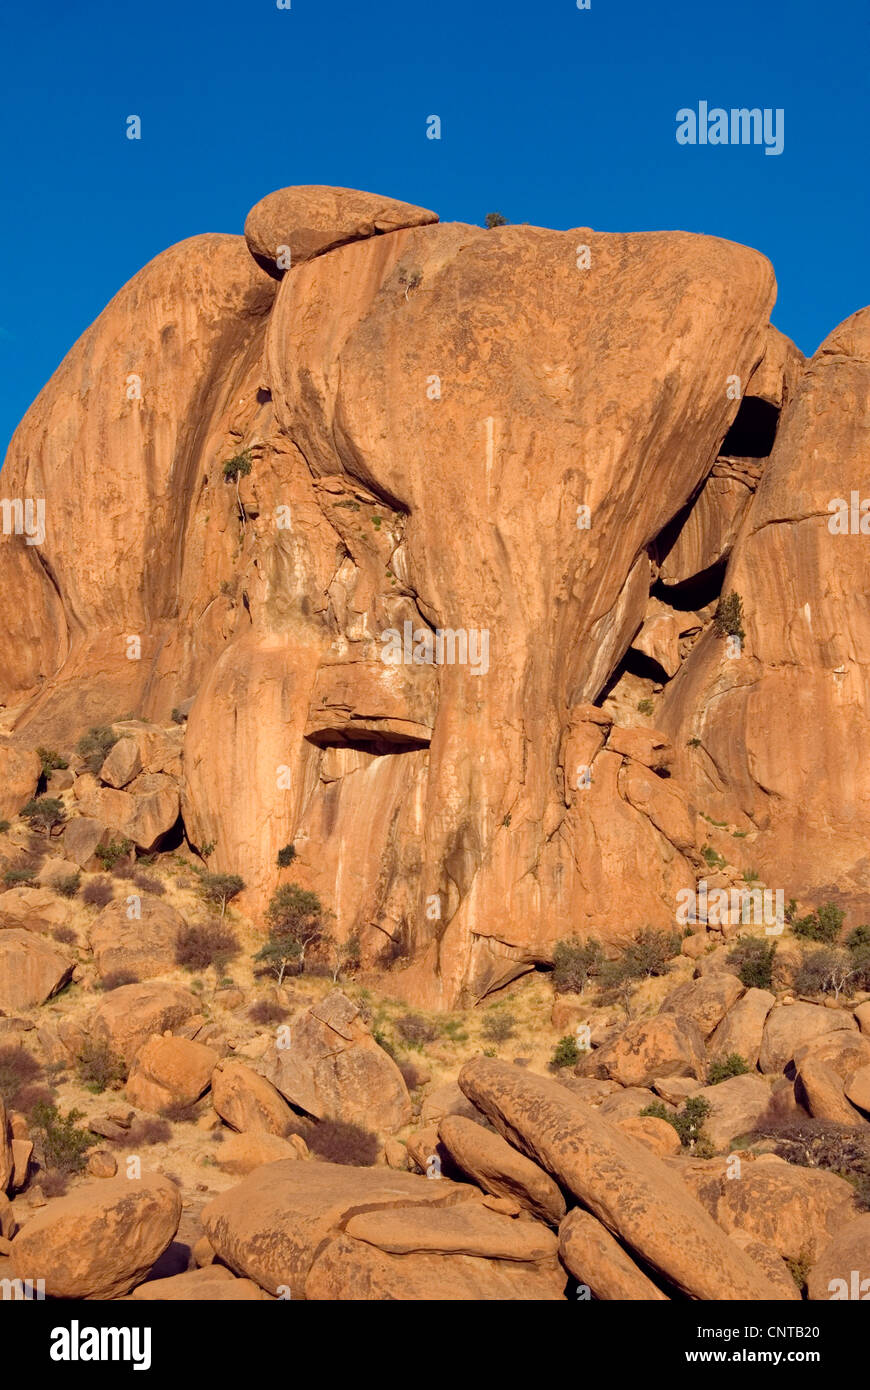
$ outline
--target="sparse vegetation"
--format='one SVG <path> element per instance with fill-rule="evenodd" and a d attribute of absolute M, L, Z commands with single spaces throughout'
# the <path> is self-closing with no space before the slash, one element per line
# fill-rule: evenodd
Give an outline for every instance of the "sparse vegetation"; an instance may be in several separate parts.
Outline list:
<path fill-rule="evenodd" d="M 670 1110 L 660 1101 L 653 1102 L 639 1112 L 642 1117 L 651 1116 L 665 1120 L 676 1130 L 682 1145 L 698 1152 L 700 1146 L 703 1150 L 699 1156 L 709 1156 L 708 1150 L 713 1148 L 703 1131 L 703 1125 L 711 1110 L 710 1103 L 702 1096 L 692 1096 L 687 1098 L 680 1111 L 674 1112 Z"/>
<path fill-rule="evenodd" d="M 559 940 L 554 947 L 552 981 L 554 991 L 558 994 L 569 992 L 582 993 L 591 978 L 600 972 L 603 961 L 602 949 L 598 941 L 592 938 L 584 942 L 575 936 L 566 940 Z"/>
<path fill-rule="evenodd" d="M 8 1108 L 23 1108 L 19 1102 L 19 1098 L 26 1088 L 31 1087 L 42 1078 L 42 1068 L 37 1060 L 22 1047 L 5 1044 L 0 1047 L 0 1095 Z"/>
<path fill-rule="evenodd" d="M 725 857 L 712 846 L 708 844 L 702 848 L 701 853 L 708 867 L 712 869 L 721 869 L 725 867 L 726 863 Z"/>
<path fill-rule="evenodd" d="M 748 936 L 739 940 L 727 958 L 729 964 L 738 967 L 738 974 L 742 984 L 747 988 L 771 990 L 773 986 L 773 968 L 776 951 L 776 943 L 758 937 Z"/>
<path fill-rule="evenodd" d="M 287 867 L 292 863 L 296 856 L 295 847 L 291 844 L 283 846 L 278 852 L 277 859 L 277 866 L 282 868 Z"/>
<path fill-rule="evenodd" d="M 748 1073 L 752 1070 L 744 1057 L 737 1053 L 731 1053 L 726 1056 L 712 1061 L 709 1067 L 707 1079 L 707 1085 L 718 1084 L 730 1078 Z"/>
<path fill-rule="evenodd" d="M 394 1025 L 395 1032 L 406 1046 L 421 1050 L 425 1044 L 433 1042 L 438 1036 L 438 1028 L 431 1022 L 416 1014 L 408 1013 L 395 1020 Z"/>
<path fill-rule="evenodd" d="M 9 888 L 31 886 L 37 882 L 37 871 L 30 867 L 25 868 L 11 867 L 3 873 L 3 882 Z"/>
<path fill-rule="evenodd" d="M 36 751 L 41 763 L 41 776 L 46 779 L 52 771 L 68 769 L 70 763 L 60 754 L 52 749 L 38 746 Z"/>
<path fill-rule="evenodd" d="M 126 1067 L 123 1059 L 114 1054 L 106 1042 L 90 1039 L 85 1042 L 77 1062 L 77 1075 L 85 1089 L 97 1095 L 109 1088 L 116 1087 L 126 1079 Z"/>
<path fill-rule="evenodd" d="M 33 1106 L 30 1118 L 34 1143 L 47 1168 L 66 1176 L 81 1172 L 85 1165 L 85 1154 L 94 1142 L 90 1134 L 77 1126 L 76 1122 L 83 1117 L 83 1113 L 73 1108 L 66 1115 L 62 1115 L 55 1105 L 40 1101 Z"/>
<path fill-rule="evenodd" d="M 493 1007 L 484 1017 L 481 1027 L 481 1037 L 487 1041 L 499 1043 L 505 1042 L 514 1036 L 516 1019 L 513 1014 Z"/>
<path fill-rule="evenodd" d="M 833 994 L 837 1000 L 843 992 L 865 987 L 864 980 L 870 977 L 870 950 L 858 955 L 843 948 L 828 946 L 815 951 L 804 959 L 795 977 L 795 987 L 800 994 L 820 993 Z"/>
<path fill-rule="evenodd" d="M 573 1035 L 565 1035 L 558 1041 L 552 1055 L 549 1065 L 551 1070 L 558 1070 L 575 1065 L 579 1062 L 581 1055 L 577 1042 Z"/>
<path fill-rule="evenodd" d="M 745 639 L 745 632 L 743 626 L 743 607 L 742 598 L 735 590 L 720 597 L 714 617 L 713 624 L 718 636 L 737 636 L 741 642 Z"/>
<path fill-rule="evenodd" d="M 646 716 L 651 716 L 654 712 L 654 704 L 652 699 L 647 697 L 638 701 L 637 706 L 637 710 L 642 714 Z"/>
<path fill-rule="evenodd" d="M 113 898 L 114 894 L 111 882 L 105 877 L 97 878 L 86 884 L 81 893 L 82 900 L 88 905 L 101 908 L 107 905 Z"/>
<path fill-rule="evenodd" d="M 807 1167 L 829 1171 L 849 1182 L 855 1188 L 858 1204 L 865 1210 L 870 1210 L 870 1139 L 865 1129 L 814 1119 L 806 1119 L 759 1132 L 760 1137 L 776 1139 L 775 1153 L 788 1162 Z"/>
<path fill-rule="evenodd" d="M 498 211 L 487 213 L 485 220 L 485 225 L 488 230 L 499 226 L 503 226 L 507 225 L 507 219 Z"/>
<path fill-rule="evenodd" d="M 293 883 L 280 886 L 272 896 L 266 915 L 269 923 L 269 938 L 254 959 L 274 973 L 280 984 L 290 964 L 296 965 L 301 974 L 304 970 L 306 953 L 322 941 L 326 932 L 325 911 L 316 894 Z"/>
<path fill-rule="evenodd" d="M 679 933 L 645 927 L 617 960 L 603 962 L 600 972 L 601 980 L 606 988 L 617 986 L 626 980 L 636 980 L 668 974 L 671 960 L 680 953 L 681 939 Z"/>
<path fill-rule="evenodd" d="M 201 881 L 201 888 L 202 894 L 206 901 L 220 906 L 221 911 L 220 916 L 223 921 L 227 904 L 245 889 L 245 882 L 240 876 L 232 874 L 203 874 Z"/>
<path fill-rule="evenodd" d="M 101 845 L 96 848 L 95 853 L 105 871 L 112 871 L 120 860 L 130 854 L 134 847 L 131 839 L 125 838 L 118 841 L 113 841 L 106 845 Z"/>
<path fill-rule="evenodd" d="M 79 755 L 83 758 L 86 768 L 93 773 L 97 774 L 111 749 L 119 739 L 113 728 L 106 726 L 93 726 L 88 731 L 79 741 L 77 748 Z"/>
<path fill-rule="evenodd" d="M 254 1003 L 248 1011 L 248 1017 L 251 1022 L 260 1025 L 269 1025 L 283 1023 L 289 1016 L 289 1012 L 286 1007 L 273 1000 L 261 999 Z"/>
<path fill-rule="evenodd" d="M 65 898 L 70 899 L 76 896 L 79 890 L 81 879 L 81 874 L 77 872 L 73 874 L 57 879 L 54 886 L 58 894 Z"/>
<path fill-rule="evenodd" d="M 377 1136 L 358 1124 L 337 1120 L 320 1120 L 303 1136 L 311 1152 L 318 1158 L 331 1163 L 352 1166 L 372 1166 L 376 1163 L 380 1147 Z"/>
<path fill-rule="evenodd" d="M 20 815 L 29 822 L 31 829 L 47 833 L 64 821 L 66 814 L 63 804 L 59 799 L 43 796 L 30 799 L 20 811 Z"/>
<path fill-rule="evenodd" d="M 202 970 L 212 966 L 222 974 L 227 964 L 239 951 L 239 942 L 233 931 L 218 921 L 202 924 L 190 924 L 180 930 L 176 943 L 175 959 L 178 965 L 190 970 Z"/>
<path fill-rule="evenodd" d="M 829 901 L 802 917 L 794 916 L 791 921 L 791 926 L 795 935 L 803 939 L 829 944 L 837 943 L 841 934 L 845 913 L 833 903 Z"/>

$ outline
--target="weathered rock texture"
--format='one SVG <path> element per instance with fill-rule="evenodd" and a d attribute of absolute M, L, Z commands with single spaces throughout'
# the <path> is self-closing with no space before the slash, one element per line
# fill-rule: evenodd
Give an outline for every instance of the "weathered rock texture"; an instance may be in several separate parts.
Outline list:
<path fill-rule="evenodd" d="M 797 893 L 867 892 L 870 773 L 857 757 L 868 707 L 864 537 L 830 534 L 827 500 L 862 486 L 870 408 L 870 310 L 837 328 L 809 364 L 768 322 L 776 291 L 771 265 L 756 252 L 709 236 L 442 225 L 426 210 L 356 191 L 305 187 L 271 193 L 250 212 L 245 236 L 199 235 L 166 251 L 132 278 L 72 349 L 16 431 L 3 472 L 6 497 L 45 500 L 45 538 L 0 537 L 0 583 L 9 620 L 0 660 L 0 700 L 6 711 L 2 758 L 19 801 L 34 791 L 36 743 L 68 739 L 123 710 L 163 724 L 177 705 L 189 712 L 178 766 L 150 767 L 130 727 L 80 811 L 147 850 L 184 829 L 193 843 L 216 842 L 211 868 L 244 876 L 249 908 L 260 909 L 277 882 L 276 850 L 293 842 L 296 879 L 322 896 L 340 938 L 359 935 L 365 964 L 399 958 L 391 992 L 435 1008 L 475 999 L 550 958 L 556 939 L 592 931 L 612 942 L 673 921 L 676 892 L 695 886 L 711 815 L 751 834 L 751 860 L 768 881 Z M 735 660 L 710 623 L 723 582 L 743 596 L 747 641 Z"/>

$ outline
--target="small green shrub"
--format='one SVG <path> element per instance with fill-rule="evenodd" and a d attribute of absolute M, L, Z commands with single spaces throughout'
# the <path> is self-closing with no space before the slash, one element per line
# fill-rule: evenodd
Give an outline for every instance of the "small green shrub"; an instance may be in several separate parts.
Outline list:
<path fill-rule="evenodd" d="M 652 1116 L 665 1120 L 676 1130 L 681 1142 L 684 1147 L 694 1146 L 696 1151 L 700 1141 L 706 1140 L 705 1151 L 701 1156 L 706 1156 L 706 1151 L 709 1140 L 703 1133 L 703 1125 L 711 1110 L 710 1103 L 702 1096 L 691 1096 L 685 1101 L 681 1110 L 675 1113 L 671 1111 L 660 1101 L 653 1102 L 640 1111 L 641 1117 Z"/>
<path fill-rule="evenodd" d="M 114 841 L 106 845 L 101 845 L 96 848 L 95 853 L 105 871 L 110 871 L 114 869 L 120 859 L 125 858 L 133 849 L 133 841 L 127 838 L 118 841 Z"/>
<path fill-rule="evenodd" d="M 225 913 L 227 904 L 245 889 L 245 882 L 240 876 L 232 874 L 215 874 L 207 873 L 202 876 L 201 883 L 202 894 L 206 901 L 220 906 L 222 919 Z"/>
<path fill-rule="evenodd" d="M 713 622 L 717 634 L 721 636 L 736 636 L 742 641 L 745 637 L 745 632 L 743 626 L 743 604 L 740 596 L 737 592 L 733 591 L 726 595 L 720 596 Z"/>
<path fill-rule="evenodd" d="M 292 863 L 296 856 L 295 848 L 291 843 L 283 847 L 278 851 L 277 862 L 277 867 L 287 867 Z"/>
<path fill-rule="evenodd" d="M 515 1024 L 516 1020 L 512 1014 L 493 1009 L 484 1016 L 481 1027 L 481 1037 L 487 1041 L 499 1043 L 505 1042 L 514 1036 Z"/>
<path fill-rule="evenodd" d="M 107 1043 L 97 1040 L 87 1040 L 77 1060 L 77 1072 L 79 1079 L 85 1088 L 95 1094 L 100 1094 L 108 1088 L 121 1084 L 126 1078 L 126 1067 L 123 1059 L 114 1054 Z"/>
<path fill-rule="evenodd" d="M 5 885 L 10 888 L 17 887 L 34 885 L 37 881 L 37 871 L 32 868 L 9 868 L 4 872 L 3 879 Z"/>
<path fill-rule="evenodd" d="M 603 961 L 602 949 L 599 942 L 593 938 L 583 941 L 576 937 L 556 942 L 553 952 L 553 962 L 552 981 L 554 990 L 558 994 L 569 992 L 582 993 L 591 978 L 600 972 Z"/>
<path fill-rule="evenodd" d="M 708 1085 L 718 1084 L 732 1077 L 749 1073 L 751 1069 L 746 1059 L 737 1053 L 731 1053 L 724 1057 L 712 1061 L 709 1067 L 707 1081 Z"/>
<path fill-rule="evenodd" d="M 41 763 L 42 777 L 48 777 L 53 770 L 66 770 L 69 766 L 69 762 L 54 750 L 38 746 L 36 751 Z"/>
<path fill-rule="evenodd" d="M 651 698 L 644 698 L 637 702 L 637 710 L 641 713 L 647 716 L 651 716 L 654 712 L 654 704 Z"/>
<path fill-rule="evenodd" d="M 556 1070 L 575 1065 L 579 1062 L 581 1055 L 574 1035 L 567 1035 L 558 1040 L 549 1064 L 551 1070 Z"/>
<path fill-rule="evenodd" d="M 486 215 L 485 222 L 486 229 L 491 229 L 499 226 L 503 226 L 507 225 L 507 219 L 499 212 L 491 212 Z"/>
<path fill-rule="evenodd" d="M 24 819 L 28 820 L 32 829 L 39 831 L 47 832 L 64 821 L 66 813 L 62 802 L 56 798 L 42 796 L 33 798 L 21 809 L 20 814 Z"/>
<path fill-rule="evenodd" d="M 225 461 L 222 466 L 222 473 L 225 480 L 237 482 L 240 477 L 250 475 L 252 468 L 252 462 L 249 450 L 245 450 L 232 458 Z"/>
<path fill-rule="evenodd" d="M 94 1141 L 89 1133 L 77 1127 L 76 1121 L 83 1118 L 83 1113 L 75 1109 L 62 1116 L 55 1105 L 38 1101 L 32 1108 L 30 1119 L 35 1144 L 42 1156 L 46 1167 L 63 1175 L 77 1174 L 84 1169 L 86 1152 L 93 1146 Z"/>
<path fill-rule="evenodd" d="M 740 939 L 728 956 L 728 963 L 737 967 L 740 980 L 745 987 L 769 990 L 773 989 L 773 968 L 776 951 L 776 942 L 768 942 L 761 938 L 749 936 Z"/>
<path fill-rule="evenodd" d="M 76 896 L 80 887 L 81 879 L 81 874 L 77 872 L 73 874 L 63 877 L 55 881 L 55 888 L 58 894 L 65 898 L 70 899 Z"/>
<path fill-rule="evenodd" d="M 791 923 L 794 934 L 801 938 L 831 945 L 838 940 L 841 934 L 845 913 L 832 902 L 827 902 L 803 917 L 794 917 Z"/>
<path fill-rule="evenodd" d="M 701 849 L 702 856 L 710 869 L 720 869 L 725 867 L 726 861 L 724 857 L 710 845 L 706 845 Z"/>
<path fill-rule="evenodd" d="M 119 741 L 119 737 L 110 726 L 94 726 L 80 739 L 77 748 L 79 755 L 83 758 L 86 768 L 93 773 L 98 774 L 111 748 Z"/>

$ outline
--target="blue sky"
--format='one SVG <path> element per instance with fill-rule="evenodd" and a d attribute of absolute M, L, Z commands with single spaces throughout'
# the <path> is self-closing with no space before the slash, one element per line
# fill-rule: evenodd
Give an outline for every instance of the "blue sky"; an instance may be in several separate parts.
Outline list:
<path fill-rule="evenodd" d="M 6 7 L 0 22 L 5 72 L 0 91 L 3 214 L 0 218 L 0 442 L 1 446 L 70 346 L 122 284 L 159 251 L 186 236 L 205 231 L 241 232 L 248 208 L 268 191 L 298 182 L 367 188 L 435 209 L 443 220 L 478 222 L 497 208 L 512 222 L 614 231 L 678 228 L 713 234 L 755 246 L 773 260 L 780 288 L 773 320 L 809 354 L 841 319 L 868 303 L 868 15 L 866 0 L 734 0 L 717 6 L 706 0 L 594 0 L 585 12 L 571 0 L 294 0 L 290 10 L 279 10 L 274 0 L 43 1 Z M 758 146 L 678 146 L 675 112 L 703 100 L 713 105 L 784 108 L 786 142 L 781 156 L 766 156 Z M 427 115 L 443 121 L 441 142 L 425 139 Z M 142 119 L 142 141 L 126 139 L 126 117 Z"/>

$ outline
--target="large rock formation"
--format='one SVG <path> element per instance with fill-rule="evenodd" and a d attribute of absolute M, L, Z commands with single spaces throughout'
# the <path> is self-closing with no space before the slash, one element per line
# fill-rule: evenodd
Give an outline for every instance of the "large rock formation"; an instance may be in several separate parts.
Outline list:
<path fill-rule="evenodd" d="M 80 801 L 83 815 L 149 851 L 183 830 L 194 845 L 216 844 L 210 867 L 244 876 L 248 910 L 259 911 L 277 882 L 276 851 L 295 844 L 294 877 L 324 899 L 339 938 L 360 936 L 364 963 L 400 959 L 390 991 L 432 1008 L 475 999 L 550 958 L 555 941 L 574 932 L 617 942 L 647 925 L 672 925 L 677 892 L 694 889 L 713 817 L 746 835 L 739 851 L 771 882 L 795 892 L 866 891 L 870 785 L 856 757 L 866 706 L 862 537 L 830 534 L 827 496 L 860 487 L 870 388 L 867 310 L 833 333 L 810 364 L 768 323 L 776 286 L 767 260 L 734 243 L 682 233 L 608 234 L 438 224 L 433 213 L 369 194 L 309 187 L 270 194 L 249 214 L 246 236 L 199 235 L 161 254 L 124 287 L 68 355 L 19 426 L 6 459 L 3 495 L 20 501 L 32 533 L 0 536 L 0 578 L 9 624 L 0 659 L 1 753 L 23 800 L 34 791 L 37 744 L 69 745 L 88 725 L 130 714 L 158 724 L 189 710 L 180 759 L 149 763 L 139 725 Z M 743 597 L 747 639 L 736 661 L 710 622 L 723 584 Z"/>

